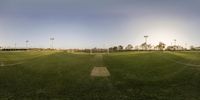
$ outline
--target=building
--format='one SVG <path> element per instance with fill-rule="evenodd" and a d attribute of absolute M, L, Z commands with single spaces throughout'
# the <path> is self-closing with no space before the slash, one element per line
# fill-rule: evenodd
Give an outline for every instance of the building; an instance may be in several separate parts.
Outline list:
<path fill-rule="evenodd" d="M 200 50 L 200 47 L 191 47 L 191 50 Z"/>
<path fill-rule="evenodd" d="M 181 50 L 185 50 L 186 49 L 181 46 L 175 45 L 173 46 L 169 46 L 165 49 L 171 51 Z"/>

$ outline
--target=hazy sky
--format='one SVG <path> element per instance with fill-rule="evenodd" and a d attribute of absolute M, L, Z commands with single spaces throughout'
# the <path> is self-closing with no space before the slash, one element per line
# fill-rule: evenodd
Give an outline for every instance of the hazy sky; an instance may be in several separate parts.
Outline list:
<path fill-rule="evenodd" d="M 103 47 L 118 45 L 127 45 L 129 44 L 138 45 L 144 42 L 143 35 L 149 35 L 148 43 L 155 45 L 160 41 L 164 42 L 169 45 L 173 42 L 173 39 L 177 39 L 177 43 L 183 45 L 187 43 L 188 46 L 193 45 L 200 45 L 200 6 L 200 0 L 0 0 L 0 45 L 14 47 L 15 42 L 18 47 L 25 47 L 25 41 L 29 39 L 31 47 L 49 47 L 50 43 L 49 37 L 55 37 L 54 45 L 58 48 L 80 48 Z"/>

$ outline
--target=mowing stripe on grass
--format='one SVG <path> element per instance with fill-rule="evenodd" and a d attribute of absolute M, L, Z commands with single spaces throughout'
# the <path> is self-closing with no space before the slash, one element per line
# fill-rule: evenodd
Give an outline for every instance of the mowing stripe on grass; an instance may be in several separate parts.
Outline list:
<path fill-rule="evenodd" d="M 163 58 L 169 61 L 179 64 L 192 67 L 200 67 L 200 65 L 198 64 L 185 63 L 180 61 L 178 61 L 168 57 L 162 56 Z"/>
<path fill-rule="evenodd" d="M 1 68 L 2 67 L 13 66 L 23 64 L 29 61 L 31 61 L 38 58 L 44 56 L 42 55 L 38 55 L 40 56 L 36 56 L 31 58 L 25 59 L 22 61 L 21 61 L 14 63 L 7 64 L 3 62 L 0 63 Z"/>
<path fill-rule="evenodd" d="M 2 67 L 10 66 L 13 66 L 25 63 L 23 62 L 17 62 L 19 63 L 7 64 L 1 63 L 0 67 L 1 66 Z"/>

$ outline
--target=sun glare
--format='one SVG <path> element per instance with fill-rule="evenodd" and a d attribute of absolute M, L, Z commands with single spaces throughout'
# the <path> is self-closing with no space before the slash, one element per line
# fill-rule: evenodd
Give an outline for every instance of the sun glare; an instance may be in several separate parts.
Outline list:
<path fill-rule="evenodd" d="M 136 25 L 136 29 L 138 29 L 138 33 L 142 34 L 139 36 L 141 37 L 143 35 L 149 35 L 149 42 L 155 45 L 156 44 L 159 42 L 163 42 L 168 45 L 169 45 L 173 44 L 173 40 L 176 39 L 180 40 L 184 40 L 185 38 L 183 34 L 184 34 L 183 27 L 177 20 L 162 20 L 156 19 L 154 20 L 145 20 L 139 23 L 137 27 Z"/>

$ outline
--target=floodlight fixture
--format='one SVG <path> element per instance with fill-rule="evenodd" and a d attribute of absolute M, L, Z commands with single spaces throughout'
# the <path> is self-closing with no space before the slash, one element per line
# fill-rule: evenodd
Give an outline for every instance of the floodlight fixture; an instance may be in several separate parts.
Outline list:
<path fill-rule="evenodd" d="M 26 48 L 28 48 L 28 46 L 29 40 L 24 41 L 26 42 Z"/>
<path fill-rule="evenodd" d="M 147 43 L 147 38 L 150 36 L 146 35 L 144 36 L 145 40 L 146 45 Z"/>
<path fill-rule="evenodd" d="M 53 41 L 56 39 L 53 37 L 51 37 L 50 40 L 51 41 L 50 48 L 53 49 Z"/>
<path fill-rule="evenodd" d="M 177 40 L 175 38 L 174 40 L 174 44 L 176 47 L 176 44 Z"/>

